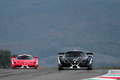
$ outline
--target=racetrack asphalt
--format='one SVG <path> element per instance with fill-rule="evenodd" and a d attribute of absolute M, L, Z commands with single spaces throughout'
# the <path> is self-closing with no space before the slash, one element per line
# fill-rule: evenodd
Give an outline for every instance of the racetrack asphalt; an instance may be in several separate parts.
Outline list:
<path fill-rule="evenodd" d="M 44 68 L 42 69 L 0 69 L 0 80 L 80 80 L 84 79 L 98 76 L 106 74 L 108 71 L 106 70 L 94 70 L 96 69 L 92 70 L 77 70 L 75 69 L 71 70 L 67 69 L 69 70 L 64 70 L 60 71 L 56 69 L 52 69 Z"/>

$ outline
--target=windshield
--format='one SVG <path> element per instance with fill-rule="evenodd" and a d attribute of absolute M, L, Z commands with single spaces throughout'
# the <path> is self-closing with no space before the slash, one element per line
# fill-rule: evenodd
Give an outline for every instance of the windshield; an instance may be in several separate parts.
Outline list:
<path fill-rule="evenodd" d="M 16 59 L 22 60 L 23 59 L 30 60 L 34 58 L 31 56 L 18 56 Z"/>
<path fill-rule="evenodd" d="M 68 57 L 81 57 L 85 56 L 85 53 L 81 52 L 67 52 L 65 56 Z"/>

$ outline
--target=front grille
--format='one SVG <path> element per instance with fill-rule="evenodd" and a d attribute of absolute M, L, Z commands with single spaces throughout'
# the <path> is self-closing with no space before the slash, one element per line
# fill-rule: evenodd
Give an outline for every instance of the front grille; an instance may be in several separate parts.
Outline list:
<path fill-rule="evenodd" d="M 73 65 L 77 65 L 78 63 L 79 62 L 74 63 L 73 61 L 72 63 Z"/>
<path fill-rule="evenodd" d="M 17 67 L 22 67 L 20 66 L 14 66 Z"/>
<path fill-rule="evenodd" d="M 27 68 L 27 66 L 24 66 L 24 68 Z"/>
<path fill-rule="evenodd" d="M 28 66 L 31 67 L 36 67 L 34 66 Z"/>
<path fill-rule="evenodd" d="M 73 68 L 77 68 L 77 66 L 73 66 Z"/>

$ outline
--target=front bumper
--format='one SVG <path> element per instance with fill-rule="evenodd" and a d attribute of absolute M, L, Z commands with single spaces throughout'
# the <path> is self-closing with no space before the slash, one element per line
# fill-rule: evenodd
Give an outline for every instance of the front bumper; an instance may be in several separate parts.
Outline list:
<path fill-rule="evenodd" d="M 75 68 L 88 67 L 92 65 L 92 62 L 91 64 L 89 63 L 80 63 L 76 64 L 70 63 L 62 63 L 61 66 L 64 67 Z"/>
<path fill-rule="evenodd" d="M 24 65 L 20 66 L 22 65 L 12 65 L 12 68 L 21 69 L 37 69 L 38 67 L 38 65 L 31 65 L 33 66 Z"/>
<path fill-rule="evenodd" d="M 73 66 L 77 65 L 81 67 L 87 67 L 91 64 L 79 63 L 81 64 L 76 64 L 66 63 L 62 63 L 64 64 L 60 64 L 64 67 L 69 67 L 73 65 L 75 65 Z"/>

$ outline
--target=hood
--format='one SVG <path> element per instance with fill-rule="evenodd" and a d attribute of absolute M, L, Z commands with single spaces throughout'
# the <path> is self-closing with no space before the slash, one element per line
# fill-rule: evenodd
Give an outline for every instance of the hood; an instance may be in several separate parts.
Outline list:
<path fill-rule="evenodd" d="M 77 62 L 81 62 L 81 61 L 86 59 L 86 57 L 65 57 L 65 59 L 71 62 L 73 62 L 75 59 Z"/>

